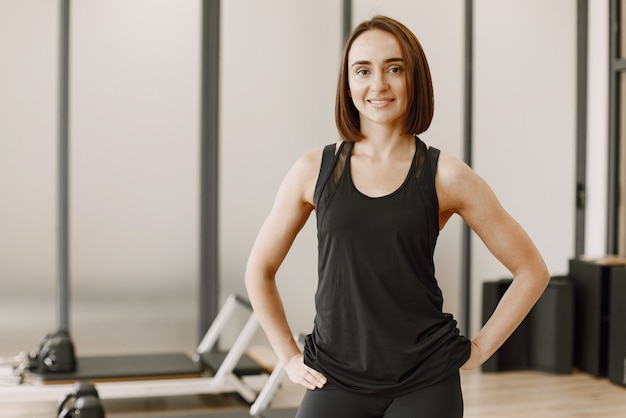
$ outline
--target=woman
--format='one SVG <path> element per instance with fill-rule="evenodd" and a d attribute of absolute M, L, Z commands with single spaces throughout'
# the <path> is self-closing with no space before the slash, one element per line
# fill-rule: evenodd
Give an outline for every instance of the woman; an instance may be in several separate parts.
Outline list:
<path fill-rule="evenodd" d="M 275 203 L 256 240 L 247 265 L 246 286 L 256 314 L 289 378 L 308 389 L 297 414 L 298 418 L 427 417 L 461 417 L 464 411 L 458 370 L 478 368 L 503 344 L 531 309 L 547 285 L 549 277 L 544 261 L 522 227 L 504 210 L 487 184 L 462 161 L 428 146 L 416 136 L 428 129 L 433 115 L 433 91 L 427 60 L 415 35 L 402 24 L 390 18 L 378 16 L 357 26 L 348 38 L 344 47 L 337 91 L 336 120 L 342 142 L 303 154 L 295 163 L 280 186 Z M 515 279 L 490 319 L 471 341 L 459 334 L 454 318 L 442 312 L 442 295 L 435 278 L 433 256 L 437 235 L 452 215 L 459 214 Z M 318 223 L 319 277 L 313 333 L 307 336 L 303 354 L 293 339 L 275 282 L 275 275 L 294 240 L 314 209 Z"/>

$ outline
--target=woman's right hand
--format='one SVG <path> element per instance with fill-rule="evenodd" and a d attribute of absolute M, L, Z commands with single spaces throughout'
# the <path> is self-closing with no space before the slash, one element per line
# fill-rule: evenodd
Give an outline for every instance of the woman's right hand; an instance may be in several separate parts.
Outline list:
<path fill-rule="evenodd" d="M 471 343 L 471 353 L 469 358 L 466 362 L 459 370 L 471 370 L 480 367 L 483 362 L 480 350 L 477 344 L 473 340 Z"/>
<path fill-rule="evenodd" d="M 312 390 L 323 387 L 327 380 L 324 375 L 304 364 L 303 354 L 299 353 L 291 357 L 285 367 L 286 372 L 291 381 L 301 385 L 307 389 Z"/>

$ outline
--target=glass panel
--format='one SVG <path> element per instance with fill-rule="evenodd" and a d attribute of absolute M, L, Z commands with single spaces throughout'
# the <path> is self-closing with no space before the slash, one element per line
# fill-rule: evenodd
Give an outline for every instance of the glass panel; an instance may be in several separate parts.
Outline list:
<path fill-rule="evenodd" d="M 176 351 L 193 352 L 198 341 L 197 326 L 199 159 L 200 2 L 181 2 L 173 0 L 102 1 L 85 0 L 72 5 L 72 95 L 71 99 L 72 165 L 72 228 L 71 247 L 72 275 L 71 320 L 74 338 L 79 354 L 113 355 L 119 353 L 142 353 L 158 351 Z"/>
<path fill-rule="evenodd" d="M 28 352 L 36 348 L 42 336 L 53 331 L 57 323 L 56 308 L 56 146 L 57 121 L 56 94 L 57 76 L 58 2 L 24 2 L 20 0 L 0 1 L 0 50 L 3 54 L 0 72 L 0 247 L 0 357 L 10 357 L 22 351 Z"/>

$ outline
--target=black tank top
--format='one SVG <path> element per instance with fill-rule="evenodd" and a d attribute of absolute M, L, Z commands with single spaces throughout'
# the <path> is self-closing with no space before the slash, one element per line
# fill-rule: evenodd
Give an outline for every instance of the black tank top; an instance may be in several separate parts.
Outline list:
<path fill-rule="evenodd" d="M 409 172 L 402 186 L 389 195 L 373 198 L 360 193 L 351 181 L 350 158 L 354 143 L 342 143 L 336 155 L 334 143 L 325 148 L 315 192 L 315 205 L 318 233 L 318 286 L 315 297 L 316 313 L 313 332 L 306 337 L 304 356 L 307 365 L 323 373 L 331 384 L 354 392 L 399 395 L 417 390 L 449 377 L 470 357 L 470 341 L 459 334 L 456 321 L 448 314 L 442 312 L 443 298 L 435 277 L 433 255 L 439 231 L 439 210 L 435 184 L 435 174 L 440 150 L 427 146 L 416 136 L 416 150 Z"/>

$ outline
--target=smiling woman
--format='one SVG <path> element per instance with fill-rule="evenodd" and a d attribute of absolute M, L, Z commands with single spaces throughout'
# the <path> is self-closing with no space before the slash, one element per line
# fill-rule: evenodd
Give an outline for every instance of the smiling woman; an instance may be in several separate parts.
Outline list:
<path fill-rule="evenodd" d="M 296 417 L 301 418 L 340 416 L 344 418 L 378 417 L 395 418 L 412 417 L 417 409 L 427 417 L 459 418 L 464 414 L 459 369 L 476 369 L 499 348 L 526 316 L 545 288 L 549 277 L 543 259 L 524 230 L 503 208 L 488 185 L 462 161 L 425 144 L 418 136 L 429 127 L 433 114 L 433 92 L 429 68 L 423 51 L 415 35 L 399 22 L 383 15 L 359 24 L 348 37 L 343 52 L 336 101 L 336 123 L 343 142 L 305 153 L 297 160 L 279 188 L 275 203 L 260 231 L 249 257 L 245 283 L 257 316 L 290 379 L 308 389 Z M 458 330 L 454 317 L 442 311 L 443 297 L 436 278 L 433 257 L 439 232 L 453 215 L 460 215 L 497 259 L 515 278 L 490 320 L 471 341 Z M 317 217 L 319 271 L 314 329 L 306 338 L 303 354 L 294 341 L 274 278 L 297 235 L 314 209 Z"/>

